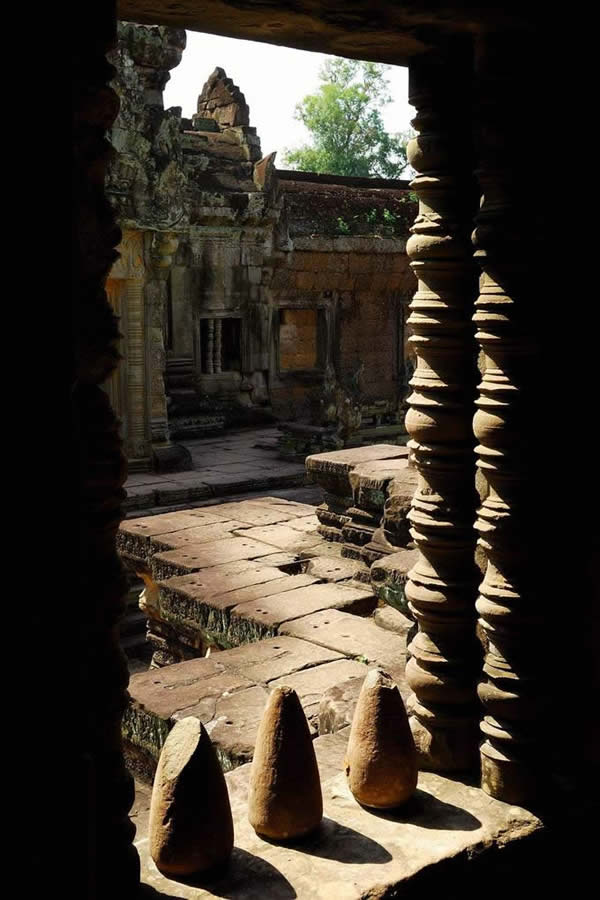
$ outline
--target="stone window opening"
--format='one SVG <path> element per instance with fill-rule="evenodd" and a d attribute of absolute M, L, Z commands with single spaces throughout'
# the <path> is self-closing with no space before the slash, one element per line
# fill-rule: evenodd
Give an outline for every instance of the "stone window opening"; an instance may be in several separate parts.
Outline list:
<path fill-rule="evenodd" d="M 290 307 L 279 310 L 278 332 L 279 366 L 280 371 L 305 371 L 324 369 L 326 324 L 324 310 L 316 308 L 300 307 Z"/>
<path fill-rule="evenodd" d="M 219 374 L 225 372 L 241 372 L 241 318 L 202 318 L 200 322 L 200 366 L 202 374 Z"/>

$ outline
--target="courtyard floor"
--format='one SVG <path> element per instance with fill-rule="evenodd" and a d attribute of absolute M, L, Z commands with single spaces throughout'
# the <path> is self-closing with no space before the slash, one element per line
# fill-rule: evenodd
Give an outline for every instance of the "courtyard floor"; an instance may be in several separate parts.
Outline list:
<path fill-rule="evenodd" d="M 258 491 L 271 493 L 274 488 L 289 488 L 305 485 L 305 471 L 303 463 L 288 462 L 279 458 L 276 444 L 278 433 L 277 427 L 261 427 L 227 432 L 222 435 L 179 442 L 189 450 L 194 464 L 194 470 L 167 474 L 145 473 L 134 473 L 129 476 L 125 485 L 128 496 L 125 505 L 128 517 L 148 515 L 156 508 L 182 508 L 200 501 Z"/>

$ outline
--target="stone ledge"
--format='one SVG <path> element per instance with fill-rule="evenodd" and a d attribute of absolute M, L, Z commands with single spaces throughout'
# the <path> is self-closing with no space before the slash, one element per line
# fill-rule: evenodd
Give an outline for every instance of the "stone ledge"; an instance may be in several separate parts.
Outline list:
<path fill-rule="evenodd" d="M 233 578 L 230 586 L 223 583 L 227 576 L 218 576 L 213 582 L 210 577 L 211 569 L 199 572 L 197 578 L 191 576 L 168 579 L 159 583 L 161 619 L 176 626 L 185 626 L 197 630 L 205 643 L 214 644 L 221 648 L 233 647 L 246 642 L 247 637 L 239 617 L 231 610 L 251 602 L 262 601 L 273 594 L 278 595 L 317 583 L 317 578 L 305 574 L 289 575 L 270 567 L 265 567 L 265 574 L 261 573 L 260 567 L 252 567 L 249 571 L 248 580 L 257 582 L 237 586 Z M 277 577 L 268 577 L 266 572 L 277 571 Z M 254 629 L 250 628 L 249 638 L 254 639 Z M 238 583 L 245 573 L 239 574 Z"/>
<path fill-rule="evenodd" d="M 336 498 L 343 498 L 346 506 L 352 505 L 352 489 L 349 474 L 357 466 L 365 463 L 386 460 L 406 458 L 408 454 L 407 448 L 402 446 L 385 444 L 377 444 L 311 455 L 306 458 L 305 463 L 307 478 L 321 487 Z"/>
<path fill-rule="evenodd" d="M 305 900 L 385 900 L 445 896 L 454 899 L 468 895 L 469 878 L 477 861 L 494 863 L 497 852 L 526 841 L 526 846 L 543 835 L 542 821 L 524 809 L 493 800 L 479 788 L 432 773 L 420 773 L 416 794 L 407 805 L 397 812 L 375 813 L 360 806 L 349 793 L 343 773 L 326 777 L 337 757 L 341 770 L 344 744 L 339 738 L 333 748 L 328 737 L 314 741 L 323 783 L 324 817 L 320 830 L 301 843 L 280 845 L 264 841 L 256 835 L 247 820 L 247 798 L 250 766 L 243 766 L 226 776 L 235 826 L 235 846 L 229 867 L 217 876 L 194 885 L 167 879 L 159 874 L 149 856 L 147 838 L 141 833 L 135 843 L 141 858 L 142 880 L 166 897 L 187 900 L 215 897 L 231 897 L 240 900 L 290 900 L 295 897 Z"/>

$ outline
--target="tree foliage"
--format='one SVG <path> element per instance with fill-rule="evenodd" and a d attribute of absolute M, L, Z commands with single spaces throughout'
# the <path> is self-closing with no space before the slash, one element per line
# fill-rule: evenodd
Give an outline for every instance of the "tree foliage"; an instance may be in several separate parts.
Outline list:
<path fill-rule="evenodd" d="M 389 66 L 368 62 L 334 58 L 329 58 L 318 73 L 321 83 L 316 93 L 307 95 L 296 107 L 295 118 L 303 123 L 311 135 L 311 143 L 288 151 L 284 156 L 285 163 L 298 170 L 352 176 L 399 178 L 408 165 L 406 153 L 407 135 L 386 133 L 380 110 L 392 101 L 386 76 Z"/>

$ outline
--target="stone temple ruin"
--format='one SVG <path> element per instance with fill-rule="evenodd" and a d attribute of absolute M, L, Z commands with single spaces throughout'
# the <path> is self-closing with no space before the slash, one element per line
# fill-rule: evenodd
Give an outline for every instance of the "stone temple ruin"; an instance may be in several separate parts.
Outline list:
<path fill-rule="evenodd" d="M 264 157 L 243 95 L 221 68 L 214 71 L 198 96 L 197 113 L 188 121 L 178 108 L 163 110 L 162 90 L 185 45 L 185 32 L 120 23 L 118 45 L 111 57 L 118 72 L 113 83 L 122 105 L 109 137 L 119 154 L 108 172 L 107 189 L 123 231 L 119 258 L 108 277 L 107 290 L 112 307 L 120 319 L 122 363 L 108 386 L 113 406 L 120 418 L 131 472 L 153 466 L 162 471 L 186 466 L 185 452 L 177 440 L 214 433 L 226 425 L 285 422 L 280 443 L 283 455 L 302 458 L 310 452 L 404 437 L 404 404 L 411 367 L 405 322 L 412 281 L 405 248 L 414 208 L 405 182 L 330 177 L 276 170 L 274 153 Z"/>
<path fill-rule="evenodd" d="M 577 351 L 575 384 L 558 363 L 566 335 L 565 298 L 584 339 L 591 293 L 578 290 L 572 271 L 582 240 L 559 253 L 549 153 L 555 128 L 557 49 L 566 57 L 569 41 L 550 34 L 551 13 L 524 2 L 492 5 L 357 3 L 120 0 L 119 16 L 149 27 L 117 33 L 117 10 L 111 3 L 92 4 L 74 30 L 74 325 L 72 411 L 79 462 L 75 525 L 80 547 L 79 640 L 67 646 L 82 672 L 81 722 L 71 727 L 82 753 L 77 785 L 86 799 L 88 818 L 73 817 L 79 842 L 85 829 L 86 895 L 95 898 L 375 898 L 567 896 L 579 882 L 593 885 L 595 855 L 586 844 L 597 829 L 598 563 L 596 532 L 590 524 L 595 442 L 579 434 L 588 422 L 595 354 Z M 407 322 L 416 362 L 406 403 L 407 448 L 392 442 L 311 453 L 306 466 L 322 493 L 318 506 L 270 495 L 123 520 L 124 449 L 140 465 L 177 465 L 170 429 L 169 389 L 183 429 L 221 409 L 187 405 L 190 358 L 195 378 L 223 378 L 224 323 L 218 357 L 215 307 L 192 328 L 201 353 L 178 350 L 179 371 L 168 374 L 170 269 L 188 243 L 186 214 L 202 215 L 202 203 L 168 205 L 185 187 L 182 141 L 216 143 L 233 126 L 231 118 L 181 138 L 181 117 L 160 107 L 165 73 L 182 48 L 180 27 L 408 66 L 416 136 L 408 148 L 419 204 L 405 249 L 416 279 Z M 280 761 L 273 736 L 286 699 L 312 745 L 296 769 L 308 779 L 311 833 L 299 844 L 281 842 L 285 828 L 270 828 L 282 794 L 269 796 Z M 129 679 L 117 635 L 127 587 L 123 559 L 142 574 L 155 666 Z M 148 99 L 149 122 L 118 130 L 119 79 L 106 54 L 122 55 L 125 38 L 136 64 L 124 67 Z M 400 808 L 374 810 L 367 783 L 374 761 L 388 762 L 405 754 L 382 782 L 390 790 L 399 765 L 405 765 Z M 251 412 L 274 374 L 260 362 L 232 380 Z M 578 64 L 561 68 L 575 114 L 590 76 L 577 39 Z M 385 733 L 399 708 L 395 682 L 404 701 L 419 766 L 415 793 L 410 743 L 393 745 L 405 723 Z M 268 189 L 245 192 L 242 217 L 267 199 Z M 180 792 L 188 784 L 200 797 L 191 823 Z M 557 446 L 568 451 L 567 490 L 557 475 Z M 285 179 L 264 164 L 263 187 L 277 177 L 281 199 Z M 154 162 L 135 171 L 147 142 Z M 224 866 L 208 877 L 209 849 Z M 159 766 L 152 812 L 147 783 Z M 198 833 L 214 841 L 197 858 Z M 121 429 L 108 395 L 109 391 L 125 417 Z M 586 13 L 571 17 L 581 35 Z M 557 437 L 557 409 L 565 427 Z M 167 61 L 156 67 L 156 47 Z"/>

